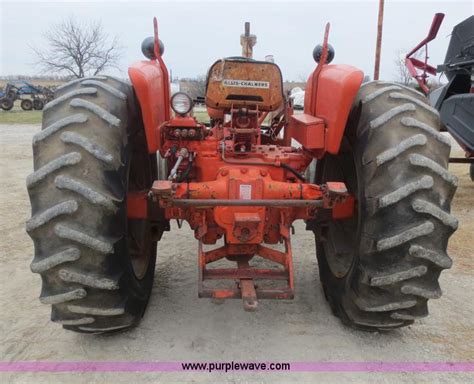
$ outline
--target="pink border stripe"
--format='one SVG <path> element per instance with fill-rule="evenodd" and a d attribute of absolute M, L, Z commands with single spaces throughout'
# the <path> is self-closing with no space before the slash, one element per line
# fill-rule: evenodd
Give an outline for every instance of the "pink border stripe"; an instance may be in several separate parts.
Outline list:
<path fill-rule="evenodd" d="M 295 362 L 291 364 L 291 371 L 300 372 L 474 372 L 474 362 L 323 362 L 319 363 L 305 362 Z"/>
<path fill-rule="evenodd" d="M 182 362 L 145 362 L 107 361 L 75 362 L 52 362 L 30 361 L 20 361 L 18 362 L 0 362 L 0 372 L 183 372 Z M 290 372 L 474 372 L 474 362 L 291 362 L 291 368 Z M 190 373 L 200 371 L 208 372 L 206 370 L 185 370 Z M 248 373 L 255 372 L 250 370 L 244 371 L 241 370 L 237 372 Z M 268 370 L 267 372 L 286 372 L 284 371 Z M 213 372 L 222 372 L 215 369 Z"/>

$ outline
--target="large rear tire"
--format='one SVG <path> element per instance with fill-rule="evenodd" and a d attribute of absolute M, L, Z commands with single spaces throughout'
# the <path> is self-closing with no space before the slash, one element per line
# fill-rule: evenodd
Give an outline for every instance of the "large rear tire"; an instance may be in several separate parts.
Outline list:
<path fill-rule="evenodd" d="M 438 280 L 441 271 L 453 263 L 446 253 L 448 239 L 457 227 L 457 221 L 450 213 L 450 204 L 457 185 L 457 179 L 447 171 L 450 148 L 449 139 L 438 132 L 440 126 L 438 112 L 427 104 L 424 95 L 400 85 L 382 82 L 369 82 L 361 87 L 349 119 L 340 153 L 335 156 L 327 156 L 317 164 L 316 182 L 343 181 L 358 199 L 357 215 L 351 220 L 330 222 L 316 232 L 317 253 L 321 279 L 325 294 L 334 312 L 347 325 L 366 330 L 385 330 L 405 326 L 428 314 L 427 301 L 442 296 Z"/>
<path fill-rule="evenodd" d="M 26 178 L 32 209 L 32 217 L 25 227 L 35 243 L 35 256 L 31 266 L 32 271 L 41 275 L 42 280 L 41 303 L 52 305 L 52 321 L 61 324 L 67 329 L 79 332 L 96 333 L 112 332 L 129 328 L 138 324 L 145 311 L 153 284 L 156 250 L 156 240 L 148 220 L 127 220 L 127 194 L 134 191 L 148 190 L 157 175 L 156 156 L 148 154 L 140 112 L 132 87 L 126 83 L 113 78 L 100 76 L 73 81 L 57 90 L 55 99 L 44 107 L 42 130 L 33 138 L 34 172 Z"/>

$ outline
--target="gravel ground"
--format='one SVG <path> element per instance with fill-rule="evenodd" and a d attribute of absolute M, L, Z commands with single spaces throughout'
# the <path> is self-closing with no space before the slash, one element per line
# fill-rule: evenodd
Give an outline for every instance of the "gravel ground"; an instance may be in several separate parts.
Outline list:
<path fill-rule="evenodd" d="M 296 289 L 296 299 L 292 301 L 261 301 L 257 313 L 244 312 L 239 299 L 220 303 L 205 299 L 197 300 L 197 243 L 187 225 L 180 232 L 173 224 L 173 230 L 165 235 L 159 245 L 159 255 L 154 288 L 148 310 L 139 328 L 113 336 L 91 336 L 70 333 L 49 321 L 49 306 L 39 304 L 40 278 L 29 271 L 33 250 L 32 244 L 24 229 L 24 224 L 31 214 L 24 179 L 32 170 L 31 136 L 39 130 L 39 125 L 0 125 L 1 203 L 0 209 L 1 273 L 0 353 L 2 361 L 42 360 L 47 361 L 127 360 L 144 361 L 378 361 L 429 362 L 444 361 L 474 361 L 474 321 L 472 237 L 474 230 L 474 184 L 469 179 L 467 165 L 453 165 L 452 170 L 460 177 L 460 185 L 454 202 L 453 211 L 460 221 L 460 228 L 450 242 L 450 254 L 454 261 L 454 267 L 441 275 L 444 297 L 430 304 L 431 316 L 410 327 L 384 334 L 354 331 L 343 326 L 331 313 L 320 288 L 313 238 L 301 222 L 296 223 L 296 234 L 293 239 Z M 425 383 L 449 383 L 472 382 L 473 374 L 463 373 L 452 374 L 442 373 L 402 374 L 347 373 L 301 374 L 277 373 L 267 374 L 147 373 L 15 374 L 4 373 L 0 381 L 7 383 L 90 383 L 224 382 L 243 383 L 249 382 L 388 383 L 408 382 Z"/>

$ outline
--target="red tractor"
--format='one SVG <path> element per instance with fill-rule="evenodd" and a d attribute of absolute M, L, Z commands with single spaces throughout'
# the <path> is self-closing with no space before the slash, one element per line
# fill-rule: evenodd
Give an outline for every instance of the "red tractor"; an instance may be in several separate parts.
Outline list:
<path fill-rule="evenodd" d="M 329 24 L 323 42 L 313 53 L 317 66 L 307 82 L 304 113 L 295 114 L 290 101 L 284 93 L 281 71 L 275 63 L 251 59 L 255 38 L 247 28 L 241 38 L 242 56 L 217 60 L 208 71 L 205 101 L 211 124 L 203 124 L 194 119 L 192 98 L 181 92 L 170 97 L 170 83 L 155 19 L 155 37 L 146 39 L 141 47 L 147 59 L 129 67 L 130 83 L 104 76 L 78 79 L 57 90 L 55 99 L 45 106 L 42 129 L 33 139 L 34 172 L 26 178 L 33 214 L 26 227 L 35 244 L 35 256 L 30 269 L 42 277 L 41 303 L 52 305 L 52 321 L 76 332 L 95 333 L 111 332 L 136 326 L 144 314 L 153 284 L 157 246 L 172 219 L 188 221 L 198 242 L 199 298 L 242 298 L 245 310 L 256 310 L 259 299 L 292 299 L 295 294 L 291 250 L 292 222 L 305 219 L 308 231 L 314 231 L 321 283 L 334 313 L 346 324 L 365 330 L 385 330 L 405 326 L 428 314 L 427 301 L 442 296 L 437 277 L 453 263 L 446 253 L 448 239 L 458 225 L 449 210 L 458 180 L 447 171 L 450 143 L 440 132 L 439 113 L 428 105 L 423 95 L 399 84 L 376 81 L 362 84 L 363 72 L 353 66 L 329 63 L 335 54 L 328 42 Z M 316 172 L 308 178 L 304 172 L 316 158 Z"/>

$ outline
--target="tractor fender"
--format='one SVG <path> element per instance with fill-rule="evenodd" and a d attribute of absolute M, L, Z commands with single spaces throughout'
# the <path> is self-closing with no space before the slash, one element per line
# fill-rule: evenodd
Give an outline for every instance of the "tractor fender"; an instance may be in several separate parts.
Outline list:
<path fill-rule="evenodd" d="M 466 93 L 464 94 L 459 94 L 448 97 L 442 104 L 440 112 L 440 117 L 442 122 L 448 131 L 466 152 L 469 157 L 474 157 L 474 94 L 470 93 Z"/>
<path fill-rule="evenodd" d="M 316 117 L 323 119 L 326 125 L 325 146 L 325 152 L 337 155 L 351 108 L 363 80 L 363 72 L 356 68 L 348 65 L 340 64 L 330 65 L 324 65 L 318 77 L 311 75 L 307 84 L 305 95 L 305 112 L 310 111 L 314 113 Z M 316 87 L 317 91 L 313 97 L 313 87 Z"/>
<path fill-rule="evenodd" d="M 169 84 L 167 78 L 168 78 L 159 62 L 151 61 L 140 61 L 133 64 L 128 68 L 128 73 L 140 105 L 147 142 L 148 153 L 154 153 L 160 149 L 161 141 L 161 137 L 159 129 L 162 124 L 170 118 Z"/>

